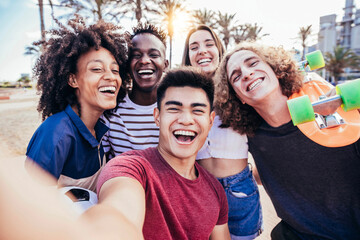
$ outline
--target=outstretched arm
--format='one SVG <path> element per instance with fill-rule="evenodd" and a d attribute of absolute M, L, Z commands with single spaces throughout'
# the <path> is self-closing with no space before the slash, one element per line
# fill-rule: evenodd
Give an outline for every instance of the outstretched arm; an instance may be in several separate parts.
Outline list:
<path fill-rule="evenodd" d="M 35 180 L 23 167 L 23 161 L 9 161 L 0 159 L 0 239 L 13 239 L 44 240 L 48 239 L 59 240 L 68 239 L 89 240 L 102 239 L 106 240 L 137 239 L 142 239 L 142 233 L 126 218 L 122 212 L 113 207 L 103 204 L 97 205 L 79 218 L 74 210 L 60 197 L 59 190 L 46 186 L 57 182 L 51 175 L 44 171 L 34 169 L 33 174 L 37 176 Z"/>

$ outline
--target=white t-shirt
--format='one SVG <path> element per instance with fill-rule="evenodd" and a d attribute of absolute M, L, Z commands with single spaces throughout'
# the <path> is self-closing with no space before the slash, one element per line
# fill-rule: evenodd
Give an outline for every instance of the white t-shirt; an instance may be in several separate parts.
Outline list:
<path fill-rule="evenodd" d="M 232 128 L 220 128 L 221 123 L 222 123 L 219 117 L 215 116 L 213 125 L 203 146 L 199 152 L 196 158 L 197 160 L 204 159 L 212 157 L 213 158 L 236 159 L 241 159 L 248 158 L 248 151 L 247 136 L 234 131 Z"/>
<path fill-rule="evenodd" d="M 109 119 L 108 119 L 103 116 L 101 117 L 109 128 L 109 131 L 104 136 L 102 141 L 105 153 L 110 153 L 110 159 L 124 152 L 131 150 L 138 150 L 157 146 L 159 137 L 159 128 L 156 126 L 153 115 L 154 108 L 157 106 L 156 103 L 148 106 L 137 105 L 131 101 L 128 95 L 126 95 L 123 101 L 119 103 L 119 106 L 116 112 L 112 113 Z"/>

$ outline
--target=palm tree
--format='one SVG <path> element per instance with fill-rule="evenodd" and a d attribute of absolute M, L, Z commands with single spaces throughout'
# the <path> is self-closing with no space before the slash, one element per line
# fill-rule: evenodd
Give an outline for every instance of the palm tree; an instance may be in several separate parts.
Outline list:
<path fill-rule="evenodd" d="M 270 35 L 268 34 L 260 34 L 263 28 L 257 25 L 257 23 L 253 24 L 255 25 L 247 24 L 248 27 L 247 32 L 247 40 L 249 40 L 254 41 L 259 40 L 266 36 Z"/>
<path fill-rule="evenodd" d="M 123 0 L 121 7 L 123 14 L 130 13 L 135 13 L 135 19 L 136 19 L 139 24 L 144 16 L 144 12 L 152 13 L 156 13 L 156 7 L 158 3 L 157 4 L 158 1 L 157 0 L 153 1 L 147 0 Z"/>
<path fill-rule="evenodd" d="M 115 19 L 118 22 L 124 15 L 120 8 L 122 0 L 60 0 L 59 4 L 54 6 L 62 8 L 67 8 L 75 12 L 70 13 L 61 17 L 68 17 L 74 14 L 79 14 L 83 16 L 81 17 L 87 18 L 91 17 L 94 21 L 98 21 L 106 18 L 111 21 Z"/>
<path fill-rule="evenodd" d="M 236 22 L 237 21 L 233 22 L 236 14 L 229 14 L 227 13 L 223 14 L 219 11 L 218 10 L 217 18 L 218 30 L 223 41 L 225 46 L 225 48 L 226 50 L 229 44 L 230 40 L 230 38 L 234 35 L 234 31 L 236 31 L 237 27 L 236 25 L 235 27 Z"/>
<path fill-rule="evenodd" d="M 38 0 L 39 11 L 40 21 L 41 38 L 40 43 L 44 43 L 46 40 L 46 33 L 44 19 L 44 7 L 43 0 Z M 33 44 L 29 46 L 24 47 L 26 48 L 25 49 L 24 55 L 33 55 L 37 57 L 39 56 L 42 51 L 44 51 L 44 47 L 45 48 L 43 44 Z M 52 9 L 52 1 L 50 0 L 48 0 L 51 7 Z"/>
<path fill-rule="evenodd" d="M 215 28 L 215 24 L 216 24 L 214 20 L 215 18 L 215 12 L 211 10 L 207 10 L 205 7 L 203 10 L 195 10 L 192 15 L 194 19 L 194 23 L 197 24 L 203 24 L 208 26 L 212 28 L 213 29 Z"/>
<path fill-rule="evenodd" d="M 355 54 L 351 49 L 347 49 L 344 47 L 340 46 L 336 46 L 333 53 L 327 52 L 325 55 L 325 61 L 326 63 L 325 68 L 331 73 L 334 78 L 336 85 L 338 80 L 341 73 L 344 73 L 344 68 L 349 68 L 360 69 L 360 57 Z"/>
<path fill-rule="evenodd" d="M 303 48 L 302 56 L 302 60 L 306 59 L 305 58 L 305 54 L 306 42 L 308 38 L 311 34 L 312 32 L 312 28 L 311 30 L 312 25 L 310 25 L 306 27 L 300 27 L 300 32 L 299 30 L 298 35 L 301 41 L 301 44 Z"/>
<path fill-rule="evenodd" d="M 176 15 L 182 12 L 187 12 L 185 8 L 185 1 L 179 0 L 160 0 L 159 3 L 158 7 L 157 14 L 161 16 L 161 21 L 166 27 L 169 38 L 170 47 L 169 62 L 170 67 L 171 67 L 172 61 L 172 48 L 174 32 L 174 20 Z"/>
<path fill-rule="evenodd" d="M 258 26 L 256 22 L 254 25 L 250 24 L 239 25 L 235 28 L 233 36 L 232 36 L 236 44 L 240 43 L 240 42 L 248 40 L 253 41 L 260 40 L 262 37 L 270 35 L 268 34 L 260 34 L 262 30 L 262 27 Z"/>
<path fill-rule="evenodd" d="M 44 15 L 43 6 L 43 0 L 38 0 L 39 10 L 40 18 L 40 22 L 41 36 L 41 40 L 44 41 L 46 40 L 45 33 Z"/>

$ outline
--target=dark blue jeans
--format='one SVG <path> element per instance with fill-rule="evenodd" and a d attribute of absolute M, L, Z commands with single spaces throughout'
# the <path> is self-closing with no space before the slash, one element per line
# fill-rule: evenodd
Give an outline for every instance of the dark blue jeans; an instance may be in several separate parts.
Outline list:
<path fill-rule="evenodd" d="M 229 207 L 229 219 L 228 223 L 230 232 L 232 236 L 232 239 L 253 239 L 259 235 L 262 231 L 262 226 L 263 222 L 262 217 L 262 208 L 261 208 L 259 192 L 257 185 L 249 166 L 247 166 L 243 171 L 235 175 L 218 179 L 224 188 L 226 193 Z M 239 238 L 235 237 L 239 235 Z"/>

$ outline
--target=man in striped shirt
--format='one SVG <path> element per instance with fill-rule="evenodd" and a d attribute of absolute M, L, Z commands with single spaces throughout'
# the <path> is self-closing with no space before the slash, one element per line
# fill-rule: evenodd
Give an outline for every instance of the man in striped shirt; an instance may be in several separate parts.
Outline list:
<path fill-rule="evenodd" d="M 153 112 L 156 105 L 156 85 L 161 78 L 163 73 L 168 68 L 168 61 L 165 56 L 166 50 L 166 34 L 161 30 L 150 24 L 140 24 L 133 29 L 133 33 L 130 37 L 132 44 L 129 59 L 130 72 L 132 79 L 132 88 L 127 94 L 122 102 L 120 102 L 116 110 L 108 117 L 102 117 L 109 129 L 103 139 L 104 150 L 108 160 L 120 154 L 129 150 L 137 150 L 157 146 L 159 134 L 159 130 L 154 121 Z"/>

